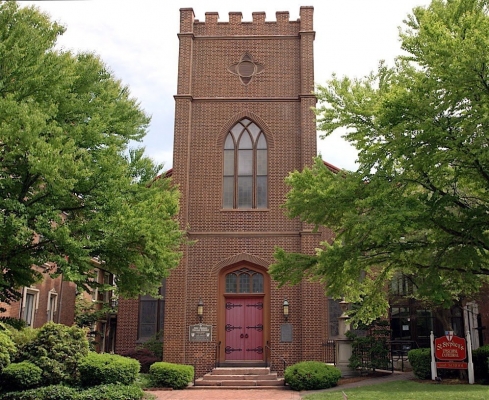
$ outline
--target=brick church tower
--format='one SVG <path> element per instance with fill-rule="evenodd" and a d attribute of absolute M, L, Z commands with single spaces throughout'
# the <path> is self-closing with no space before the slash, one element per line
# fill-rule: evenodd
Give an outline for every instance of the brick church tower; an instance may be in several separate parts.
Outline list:
<path fill-rule="evenodd" d="M 309 225 L 288 218 L 282 207 L 288 189 L 283 180 L 290 172 L 311 165 L 316 153 L 316 122 L 311 107 L 315 106 L 313 51 L 313 7 L 300 7 L 300 19 L 290 22 L 288 12 L 276 12 L 276 21 L 266 21 L 264 12 L 253 12 L 251 22 L 243 22 L 241 12 L 230 12 L 228 22 L 219 22 L 217 12 L 206 12 L 205 22 L 195 19 L 192 8 L 180 9 L 178 89 L 175 99 L 174 153 L 172 179 L 181 192 L 179 223 L 193 243 L 184 248 L 182 261 L 166 280 L 164 297 L 163 360 L 170 362 L 196 365 L 196 376 L 201 376 L 217 364 L 239 366 L 272 364 L 280 372 L 283 358 L 288 365 L 303 360 L 322 360 L 322 343 L 328 338 L 328 301 L 320 284 L 307 283 L 279 288 L 267 273 L 276 245 L 290 252 L 312 253 L 321 241 L 329 239 L 331 234 L 327 231 L 313 232 Z M 139 303 L 128 301 L 120 305 L 116 351 L 120 352 L 135 346 L 145 328 L 153 329 L 160 317 L 153 313 L 161 302 L 151 307 L 141 299 Z M 209 329 L 207 338 L 196 340 L 190 333 L 200 322 Z M 289 316 L 284 316 L 284 300 L 289 303 Z M 198 303 L 203 304 L 203 315 L 198 317 Z"/>

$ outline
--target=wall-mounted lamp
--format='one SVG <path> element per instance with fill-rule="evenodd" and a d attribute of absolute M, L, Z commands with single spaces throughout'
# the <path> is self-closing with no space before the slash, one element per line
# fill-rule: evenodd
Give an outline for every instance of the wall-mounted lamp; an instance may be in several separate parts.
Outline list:
<path fill-rule="evenodd" d="M 283 303 L 283 314 L 286 322 L 288 320 L 289 312 L 289 304 L 286 298 Z"/>
<path fill-rule="evenodd" d="M 197 313 L 199 320 L 200 323 L 202 323 L 203 319 L 204 304 L 202 300 L 202 298 L 200 298 L 197 307 Z"/>

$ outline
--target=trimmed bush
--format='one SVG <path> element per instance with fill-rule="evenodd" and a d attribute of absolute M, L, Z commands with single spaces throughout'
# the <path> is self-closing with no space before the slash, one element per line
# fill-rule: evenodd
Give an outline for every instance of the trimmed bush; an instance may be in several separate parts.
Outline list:
<path fill-rule="evenodd" d="M 89 389 L 83 391 L 78 395 L 77 400 L 108 400 L 106 399 L 115 400 L 139 400 L 143 398 L 144 393 L 142 389 L 136 385 L 123 385 L 112 384 L 108 385 L 104 385 L 93 387 Z"/>
<path fill-rule="evenodd" d="M 187 387 L 190 382 L 192 382 L 194 374 L 194 370 L 193 366 L 187 365 L 175 364 L 164 362 L 157 362 L 152 365 L 151 366 L 149 371 L 151 384 L 156 387 L 167 387 L 175 389 L 183 389 Z"/>
<path fill-rule="evenodd" d="M 61 385 L 53 385 L 40 388 L 6 393 L 0 396 L 0 400 L 79 400 L 79 394 L 76 389 Z"/>
<path fill-rule="evenodd" d="M 475 380 L 480 381 L 487 383 L 489 380 L 489 365 L 488 361 L 489 355 L 489 345 L 485 345 L 480 347 L 472 352 L 474 368 L 474 372 Z"/>
<path fill-rule="evenodd" d="M 417 378 L 422 379 L 431 379 L 431 352 L 430 348 L 422 348 L 420 349 L 413 349 L 408 352 L 408 359 L 411 366 L 414 374 Z"/>
<path fill-rule="evenodd" d="M 12 363 L 3 369 L 2 373 L 0 375 L 3 390 L 8 391 L 12 391 L 31 388 L 39 385 L 42 378 L 42 370 L 34 364 L 28 361 L 24 361 L 19 363 Z"/>
<path fill-rule="evenodd" d="M 80 382 L 82 386 L 94 386 L 104 384 L 116 384 L 128 385 L 134 383 L 139 372 L 140 366 L 138 361 L 130 358 L 112 354 L 101 354 L 93 352 L 81 359 L 78 365 L 78 369 L 80 376 Z"/>
<path fill-rule="evenodd" d="M 111 385 L 103 385 L 84 390 L 80 390 L 62 385 L 54 385 L 35 389 L 6 393 L 0 396 L 0 400 L 110 400 L 139 400 L 143 398 L 144 394 L 141 388 L 135 385 L 119 385 L 113 384 Z"/>
<path fill-rule="evenodd" d="M 149 349 L 143 348 L 136 348 L 136 349 L 120 354 L 123 356 L 132 358 L 139 361 L 141 366 L 140 373 L 148 373 L 149 369 L 152 364 L 161 360 L 154 354 Z"/>
<path fill-rule="evenodd" d="M 285 382 L 294 390 L 313 390 L 329 388 L 337 385 L 338 380 L 341 378 L 341 373 L 339 369 L 333 366 L 321 362 L 313 361 L 303 361 L 305 362 L 300 362 L 286 368 L 284 374 Z"/>
<path fill-rule="evenodd" d="M 84 330 L 75 326 L 69 327 L 65 325 L 52 323 L 50 322 L 38 329 L 36 337 L 30 342 L 23 346 L 19 361 L 27 360 L 33 363 L 42 369 L 43 373 L 43 385 L 55 384 L 63 382 L 76 382 L 78 361 L 88 354 L 88 341 Z"/>
<path fill-rule="evenodd" d="M 0 372 L 8 365 L 9 365 L 15 352 L 16 352 L 16 348 L 14 343 L 9 336 L 6 331 L 0 330 Z"/>

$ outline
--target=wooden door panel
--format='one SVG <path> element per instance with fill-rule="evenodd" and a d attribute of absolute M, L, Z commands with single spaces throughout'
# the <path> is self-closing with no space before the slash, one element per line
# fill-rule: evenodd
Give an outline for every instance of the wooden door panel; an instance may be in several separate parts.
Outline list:
<path fill-rule="evenodd" d="M 225 328 L 226 332 L 225 354 L 225 359 L 229 361 L 233 360 L 254 361 L 263 360 L 263 298 L 255 298 L 228 298 L 225 303 L 226 311 L 226 324 Z"/>

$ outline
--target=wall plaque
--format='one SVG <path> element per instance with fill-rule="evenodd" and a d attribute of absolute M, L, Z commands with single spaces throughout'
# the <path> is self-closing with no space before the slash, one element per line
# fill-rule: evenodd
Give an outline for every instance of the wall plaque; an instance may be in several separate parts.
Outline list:
<path fill-rule="evenodd" d="M 293 340 L 293 333 L 292 324 L 288 323 L 283 323 L 285 324 L 281 324 L 281 342 L 292 342 Z"/>
<path fill-rule="evenodd" d="M 192 342 L 210 342 L 212 339 L 212 325 L 196 324 L 198 325 L 190 325 L 189 328 L 189 341 Z"/>

